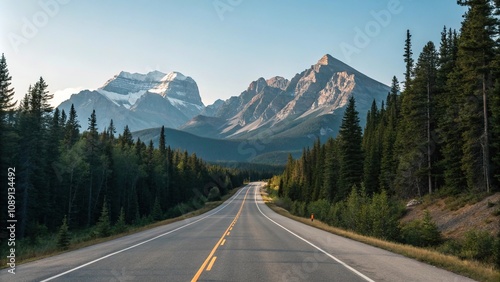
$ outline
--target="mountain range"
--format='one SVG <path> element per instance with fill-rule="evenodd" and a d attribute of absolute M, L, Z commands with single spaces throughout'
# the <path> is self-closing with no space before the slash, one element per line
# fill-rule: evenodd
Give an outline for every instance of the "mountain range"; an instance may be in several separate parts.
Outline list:
<path fill-rule="evenodd" d="M 85 90 L 73 95 L 58 107 L 67 111 L 74 104 L 81 125 L 84 126 L 93 109 L 97 112 L 99 129 L 105 129 L 111 118 L 119 132 L 126 124 L 134 132 L 134 136 L 146 141 L 152 138 L 157 144 L 159 136 L 159 127 L 164 126 L 172 129 L 167 136 L 167 143 L 171 139 L 171 146 L 192 151 L 210 161 L 240 161 L 274 163 L 282 163 L 290 152 L 298 154 L 304 146 L 310 145 L 318 138 L 324 140 L 338 133 L 346 103 L 351 96 L 355 97 L 360 119 L 361 127 L 366 123 L 366 114 L 374 100 L 379 104 L 386 98 L 390 88 L 382 83 L 376 81 L 329 55 L 324 55 L 318 62 L 290 79 L 277 76 L 268 79 L 260 78 L 250 83 L 245 91 L 224 101 L 219 99 L 211 105 L 206 106 L 202 103 L 196 82 L 190 77 L 177 72 L 165 73 L 155 71 L 145 74 L 122 72 L 110 79 L 100 88 L 93 91 Z M 191 144 L 197 142 L 212 145 L 206 146 Z"/>

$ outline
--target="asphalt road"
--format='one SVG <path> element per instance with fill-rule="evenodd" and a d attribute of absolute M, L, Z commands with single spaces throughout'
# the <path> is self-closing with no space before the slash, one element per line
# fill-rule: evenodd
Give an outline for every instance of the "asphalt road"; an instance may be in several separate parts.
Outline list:
<path fill-rule="evenodd" d="M 5 269 L 0 272 L 0 281 L 473 281 L 466 278 L 399 255 L 334 235 L 305 225 L 276 214 L 263 203 L 258 190 L 264 183 L 251 183 L 242 189 L 224 204 L 206 214 L 60 255 L 21 265 L 16 268 L 16 274 L 12 275 Z"/>

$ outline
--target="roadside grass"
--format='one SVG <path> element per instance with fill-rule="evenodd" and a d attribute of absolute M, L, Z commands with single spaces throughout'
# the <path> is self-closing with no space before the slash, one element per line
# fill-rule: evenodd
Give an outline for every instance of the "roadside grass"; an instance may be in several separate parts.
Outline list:
<path fill-rule="evenodd" d="M 496 282 L 500 281 L 500 272 L 493 266 L 469 260 L 463 260 L 455 256 L 446 255 L 431 249 L 421 248 L 403 244 L 387 241 L 372 237 L 365 236 L 328 225 L 318 220 L 311 222 L 308 218 L 300 217 L 293 215 L 286 210 L 274 204 L 274 199 L 270 197 L 264 192 L 260 192 L 264 201 L 271 209 L 277 213 L 307 225 L 347 238 L 351 239 L 405 256 L 464 276 L 480 281 L 488 281 Z"/>
<path fill-rule="evenodd" d="M 171 218 L 141 226 L 134 226 L 128 225 L 126 231 L 121 233 L 112 235 L 107 237 L 96 238 L 94 234 L 94 228 L 90 228 L 85 230 L 81 230 L 71 231 L 71 240 L 67 250 L 60 250 L 57 245 L 57 238 L 56 234 L 52 234 L 39 237 L 34 243 L 26 239 L 16 241 L 15 251 L 16 259 L 16 266 L 25 263 L 49 257 L 101 243 L 154 228 L 183 220 L 203 214 L 219 206 L 225 201 L 234 195 L 241 187 L 230 190 L 229 193 L 222 197 L 220 201 L 206 202 L 203 207 L 174 218 Z M 5 255 L 0 258 L 0 269 L 9 268 L 8 261 Z M 8 254 L 7 244 L 3 244 L 2 249 L 0 249 L 0 253 L 4 254 Z"/>

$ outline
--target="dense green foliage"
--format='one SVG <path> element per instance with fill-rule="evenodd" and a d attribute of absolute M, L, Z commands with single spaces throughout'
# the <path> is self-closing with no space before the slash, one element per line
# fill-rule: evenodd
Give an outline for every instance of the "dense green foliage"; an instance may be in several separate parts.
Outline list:
<path fill-rule="evenodd" d="M 438 190 L 449 193 L 485 191 L 489 192 L 498 190 L 499 158 L 497 153 L 499 147 L 498 124 L 490 121 L 499 121 L 500 66 L 499 62 L 500 52 L 498 41 L 499 21 L 494 15 L 495 4 L 489 0 L 458 1 L 470 9 L 465 15 L 461 32 L 443 29 L 439 49 L 431 41 L 425 45 L 415 63 L 412 57 L 411 35 L 408 30 L 404 48 L 404 60 L 406 64 L 404 90 L 400 91 L 398 79 L 394 77 L 391 89 L 386 101 L 380 106 L 374 102 L 367 116 L 366 127 L 361 131 L 353 97 L 348 101 L 338 137 L 322 145 L 317 142 L 312 149 L 305 149 L 301 158 L 294 160 L 290 157 L 281 179 L 280 196 L 308 203 L 323 199 L 333 202 L 345 200 L 353 186 L 364 186 L 367 194 L 371 195 L 385 190 L 389 195 L 404 199 L 423 196 Z"/>
<path fill-rule="evenodd" d="M 401 233 L 402 241 L 408 244 L 421 247 L 432 246 L 438 245 L 442 240 L 440 232 L 438 230 L 437 225 L 433 222 L 429 212 L 426 211 L 423 219 L 417 219 L 412 221 L 407 224 L 402 228 Z"/>
<path fill-rule="evenodd" d="M 208 201 L 217 201 L 221 200 L 221 197 L 219 189 L 216 187 L 212 187 L 209 192 L 208 197 Z"/>

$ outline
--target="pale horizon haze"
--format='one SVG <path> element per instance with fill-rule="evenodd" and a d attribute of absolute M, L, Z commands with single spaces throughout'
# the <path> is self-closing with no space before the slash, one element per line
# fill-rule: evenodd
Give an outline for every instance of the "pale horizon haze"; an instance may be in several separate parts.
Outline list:
<path fill-rule="evenodd" d="M 5 54 L 15 93 L 15 100 L 20 100 L 41 75 L 49 85 L 49 91 L 55 95 L 52 105 L 56 106 L 73 94 L 85 89 L 97 89 L 119 72 L 144 73 L 155 70 L 166 72 L 177 71 L 191 77 L 197 82 L 203 102 L 206 106 L 217 100 L 239 95 L 253 81 L 261 77 L 283 76 L 288 79 L 314 64 L 325 54 L 329 54 L 376 80 L 389 85 L 394 74 L 402 81 L 404 72 L 403 51 L 407 28 L 412 32 L 414 60 L 428 41 L 433 41 L 438 48 L 443 27 L 459 29 L 465 8 L 457 5 L 455 0 L 383 0 L 319 1 L 208 0 L 126 1 L 31 0 L 27 1 L 3 0 L 0 4 L 0 52 Z"/>

